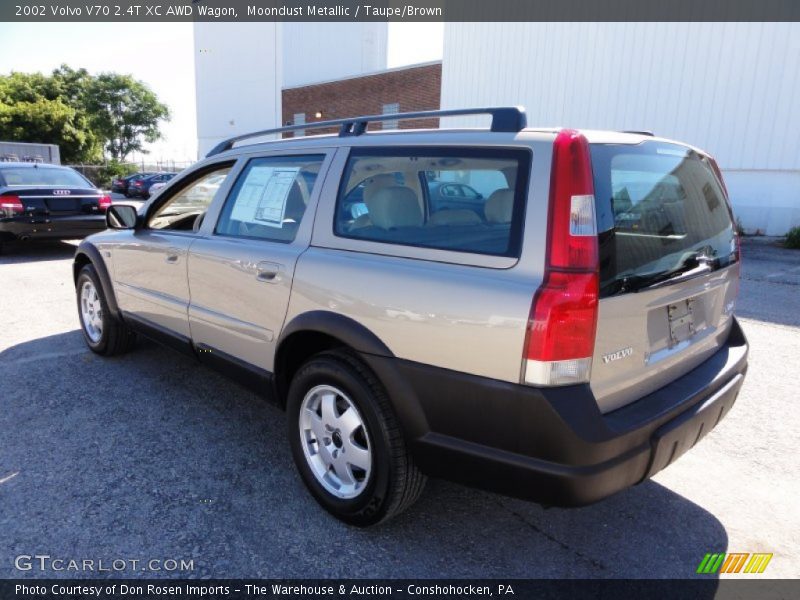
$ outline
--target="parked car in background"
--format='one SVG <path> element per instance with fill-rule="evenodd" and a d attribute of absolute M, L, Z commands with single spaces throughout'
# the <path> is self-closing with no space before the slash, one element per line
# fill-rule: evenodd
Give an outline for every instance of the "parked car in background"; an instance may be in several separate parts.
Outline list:
<path fill-rule="evenodd" d="M 86 344 L 97 354 L 114 355 L 130 350 L 137 332 L 192 355 L 278 402 L 287 411 L 288 443 L 302 480 L 319 503 L 342 521 L 366 527 L 407 509 L 421 493 L 426 476 L 440 477 L 551 505 L 584 506 L 649 479 L 699 442 L 734 406 L 747 369 L 748 344 L 734 315 L 740 267 L 735 221 L 718 166 L 709 154 L 692 146 L 640 133 L 529 128 L 518 107 L 431 112 L 430 116 L 491 113 L 491 130 L 367 131 L 368 122 L 405 118 L 400 114 L 313 124 L 340 127 L 340 135 L 243 144 L 245 139 L 296 128 L 259 132 L 223 142 L 138 211 L 121 203 L 108 209 L 108 230 L 81 242 L 73 266 L 78 311 Z M 425 178 L 480 193 L 473 208 L 437 208 Z"/>
<path fill-rule="evenodd" d="M 105 229 L 105 211 L 111 203 L 111 198 L 98 189 L 85 177 L 72 168 L 31 162 L 0 162 L 0 252 L 4 243 L 19 240 L 23 241 L 41 239 L 65 239 L 80 238 Z"/>
<path fill-rule="evenodd" d="M 129 196 L 129 187 L 133 181 L 145 178 L 154 174 L 153 172 L 138 172 L 126 177 L 117 178 L 112 181 L 111 192 L 123 194 L 127 197 Z"/>
<path fill-rule="evenodd" d="M 150 189 L 153 184 L 158 183 L 165 183 L 175 177 L 176 173 L 160 172 L 132 181 L 129 187 L 128 197 L 139 197 L 147 200 L 150 196 Z"/>
<path fill-rule="evenodd" d="M 154 183 L 150 186 L 149 193 L 151 197 L 166 186 L 168 182 L 164 181 L 160 181 Z"/>
<path fill-rule="evenodd" d="M 433 180 L 428 180 L 428 187 L 431 206 L 434 211 L 443 210 L 472 210 L 479 214 L 485 203 L 485 199 L 483 195 L 469 185 L 456 182 L 444 182 Z"/>

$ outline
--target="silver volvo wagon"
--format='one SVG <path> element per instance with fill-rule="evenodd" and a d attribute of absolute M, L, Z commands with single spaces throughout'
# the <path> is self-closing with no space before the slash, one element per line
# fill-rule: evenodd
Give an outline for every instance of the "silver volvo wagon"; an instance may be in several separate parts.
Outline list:
<path fill-rule="evenodd" d="M 576 506 L 594 502 L 649 478 L 699 441 L 733 406 L 746 372 L 748 345 L 733 313 L 739 280 L 738 240 L 725 187 L 714 159 L 699 149 L 644 133 L 528 128 L 522 108 L 488 108 L 364 117 L 258 132 L 223 142 L 139 209 L 115 204 L 107 212 L 108 230 L 83 240 L 73 261 L 78 310 L 87 345 L 101 355 L 128 352 L 138 333 L 167 344 L 233 376 L 286 408 L 292 456 L 308 489 L 324 508 L 349 524 L 373 525 L 404 510 L 421 494 L 426 476 L 439 477 L 551 505 Z M 381 121 L 474 114 L 488 114 L 488 129 L 381 131 Z M 253 143 L 254 138 L 334 125 L 340 133 Z"/>

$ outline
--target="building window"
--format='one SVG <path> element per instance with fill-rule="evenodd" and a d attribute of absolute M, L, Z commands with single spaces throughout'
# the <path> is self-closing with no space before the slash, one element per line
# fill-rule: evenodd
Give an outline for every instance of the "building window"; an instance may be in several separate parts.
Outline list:
<path fill-rule="evenodd" d="M 293 119 L 294 125 L 304 125 L 306 122 L 306 117 L 305 113 L 295 113 Z M 305 129 L 299 129 L 294 131 L 294 137 L 301 137 L 305 135 Z"/>
<path fill-rule="evenodd" d="M 399 103 L 392 103 L 388 104 L 384 104 L 382 110 L 382 114 L 387 115 L 392 114 L 396 114 L 400 112 L 400 108 Z M 396 120 L 387 120 L 383 122 L 382 127 L 384 129 L 397 129 L 398 127 L 399 121 L 395 119 Z"/>

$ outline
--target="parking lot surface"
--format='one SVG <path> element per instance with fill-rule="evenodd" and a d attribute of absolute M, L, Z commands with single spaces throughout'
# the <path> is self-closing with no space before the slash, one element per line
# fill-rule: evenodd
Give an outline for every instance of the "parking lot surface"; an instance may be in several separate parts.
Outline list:
<path fill-rule="evenodd" d="M 799 577 L 800 511 L 798 376 L 800 372 L 800 252 L 779 249 L 769 240 L 744 240 L 744 269 L 738 312 L 751 345 L 750 370 L 735 409 L 698 446 L 652 480 L 595 505 L 579 509 L 555 510 L 431 479 L 418 505 L 383 526 L 363 531 L 340 524 L 316 505 L 297 476 L 288 450 L 284 413 L 188 358 L 143 340 L 130 355 L 105 360 L 86 349 L 78 326 L 71 272 L 72 245 L 64 243 L 10 247 L 0 262 L 0 577 L 96 576 L 104 573 L 18 571 L 13 564 L 18 555 L 44 554 L 63 559 L 193 560 L 193 572 L 148 572 L 125 569 L 116 576 L 287 577 L 690 577 L 706 552 L 767 552 L 775 554 L 763 577 Z"/>

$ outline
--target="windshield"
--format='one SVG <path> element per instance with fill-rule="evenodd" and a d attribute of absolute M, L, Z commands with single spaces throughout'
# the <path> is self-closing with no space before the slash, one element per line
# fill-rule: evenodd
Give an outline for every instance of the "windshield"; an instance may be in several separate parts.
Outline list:
<path fill-rule="evenodd" d="M 20 186 L 45 186 L 90 188 L 94 187 L 77 172 L 71 169 L 63 168 L 36 166 L 38 167 L 10 167 L 0 168 L 0 184 L 11 187 Z"/>
<path fill-rule="evenodd" d="M 591 148 L 594 177 L 600 251 L 600 292 L 602 297 L 636 289 L 627 282 L 663 279 L 673 273 L 680 273 L 696 265 L 698 256 L 718 268 L 726 266 L 735 258 L 735 233 L 731 214 L 725 195 L 708 159 L 689 148 L 654 141 L 635 145 L 594 144 Z"/>

